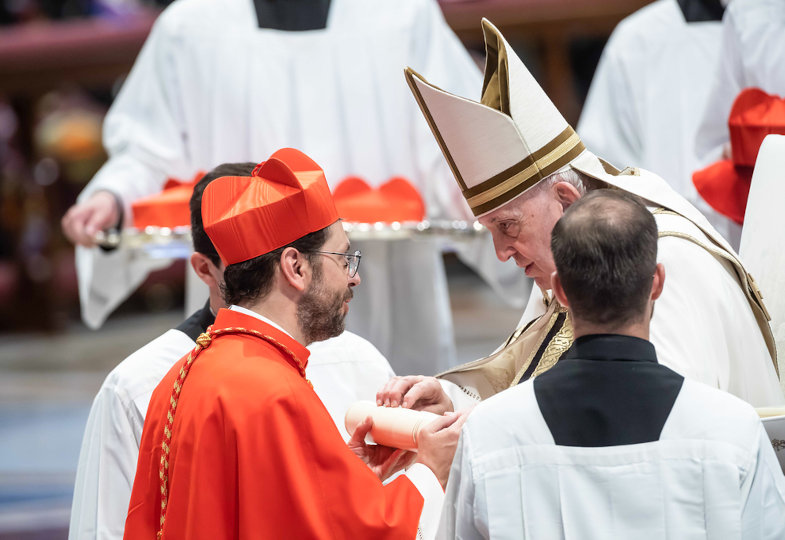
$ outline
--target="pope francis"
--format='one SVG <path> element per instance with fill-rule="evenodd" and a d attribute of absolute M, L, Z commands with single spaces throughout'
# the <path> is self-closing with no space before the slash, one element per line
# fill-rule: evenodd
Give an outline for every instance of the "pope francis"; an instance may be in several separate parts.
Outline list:
<path fill-rule="evenodd" d="M 512 258 L 543 290 L 542 299 L 533 296 L 517 328 L 497 351 L 487 357 L 440 374 L 441 387 L 434 378 L 406 377 L 393 379 L 376 395 L 380 404 L 448 409 L 486 398 L 551 369 L 573 343 L 573 329 L 567 310 L 551 294 L 550 276 L 555 269 L 549 243 L 552 228 L 567 208 L 589 190 L 600 188 L 620 189 L 644 198 L 657 223 L 659 260 L 668 270 L 669 287 L 657 301 L 651 325 L 651 340 L 657 348 L 659 361 L 685 377 L 727 391 L 758 407 L 783 404 L 777 373 L 777 357 L 768 314 L 756 284 L 730 245 L 716 232 L 707 219 L 657 175 L 639 168 L 615 169 L 591 153 L 574 132 L 497 29 L 488 20 L 483 20 L 487 56 L 481 103 L 444 92 L 408 68 L 405 77 L 470 207 L 479 221 L 491 231 L 497 255 L 502 261 Z"/>

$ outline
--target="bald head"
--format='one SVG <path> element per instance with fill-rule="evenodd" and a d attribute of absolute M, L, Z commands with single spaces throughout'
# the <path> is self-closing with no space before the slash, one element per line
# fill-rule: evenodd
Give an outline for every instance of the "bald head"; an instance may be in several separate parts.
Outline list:
<path fill-rule="evenodd" d="M 640 320 L 646 312 L 656 266 L 658 232 L 654 218 L 637 196 L 618 190 L 600 189 L 591 191 L 569 207 L 552 231 L 551 246 L 557 272 L 574 317 L 598 325 L 605 325 L 609 332 L 634 320 Z"/>

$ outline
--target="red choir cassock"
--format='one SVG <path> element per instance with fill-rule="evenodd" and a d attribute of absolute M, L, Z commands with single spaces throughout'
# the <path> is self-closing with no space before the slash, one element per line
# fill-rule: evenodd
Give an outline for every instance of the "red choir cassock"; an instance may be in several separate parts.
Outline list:
<path fill-rule="evenodd" d="M 213 338 L 195 357 L 177 400 L 173 423 L 166 425 L 174 388 L 189 357 L 184 358 L 171 369 L 153 393 L 146 417 L 124 539 L 155 539 L 161 525 L 162 476 L 167 476 L 166 513 L 161 537 L 194 539 L 255 538 L 415 538 L 424 498 L 405 475 L 386 485 L 346 446 L 327 411 L 303 375 L 309 351 L 285 333 L 250 315 L 223 309 L 209 331 Z M 162 442 L 169 441 L 168 469 L 162 474 Z M 165 427 L 172 430 L 168 440 Z"/>

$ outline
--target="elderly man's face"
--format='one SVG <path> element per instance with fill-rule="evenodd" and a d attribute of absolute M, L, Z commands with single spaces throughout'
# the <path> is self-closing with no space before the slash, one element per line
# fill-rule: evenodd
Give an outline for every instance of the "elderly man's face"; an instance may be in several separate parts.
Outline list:
<path fill-rule="evenodd" d="M 500 208 L 480 218 L 479 221 L 491 232 L 497 256 L 502 262 L 512 257 L 517 265 L 525 270 L 526 275 L 531 278 L 543 289 L 551 289 L 550 276 L 556 270 L 550 247 L 550 237 L 552 229 L 564 211 L 564 205 L 559 200 L 554 189 L 540 190 L 534 195 L 523 200 L 513 200 Z"/>

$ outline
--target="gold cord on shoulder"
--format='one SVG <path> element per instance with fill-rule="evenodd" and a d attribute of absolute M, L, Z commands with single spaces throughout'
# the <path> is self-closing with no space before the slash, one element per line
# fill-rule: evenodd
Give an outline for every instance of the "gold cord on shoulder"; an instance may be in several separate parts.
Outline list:
<path fill-rule="evenodd" d="M 196 341 L 197 345 L 189 354 L 174 383 L 166 418 L 161 445 L 161 457 L 159 465 L 159 473 L 161 496 L 161 502 L 159 528 L 157 535 L 158 540 L 162 538 L 169 495 L 169 461 L 175 414 L 182 388 L 193 364 L 199 354 L 205 349 L 209 347 L 214 339 L 223 335 L 240 334 L 250 335 L 266 341 L 284 353 L 293 363 L 302 377 L 313 388 L 312 383 L 306 378 L 304 365 L 290 349 L 275 339 L 258 331 L 237 327 L 219 329 L 214 331 L 209 327 L 206 332 L 201 334 Z"/>

